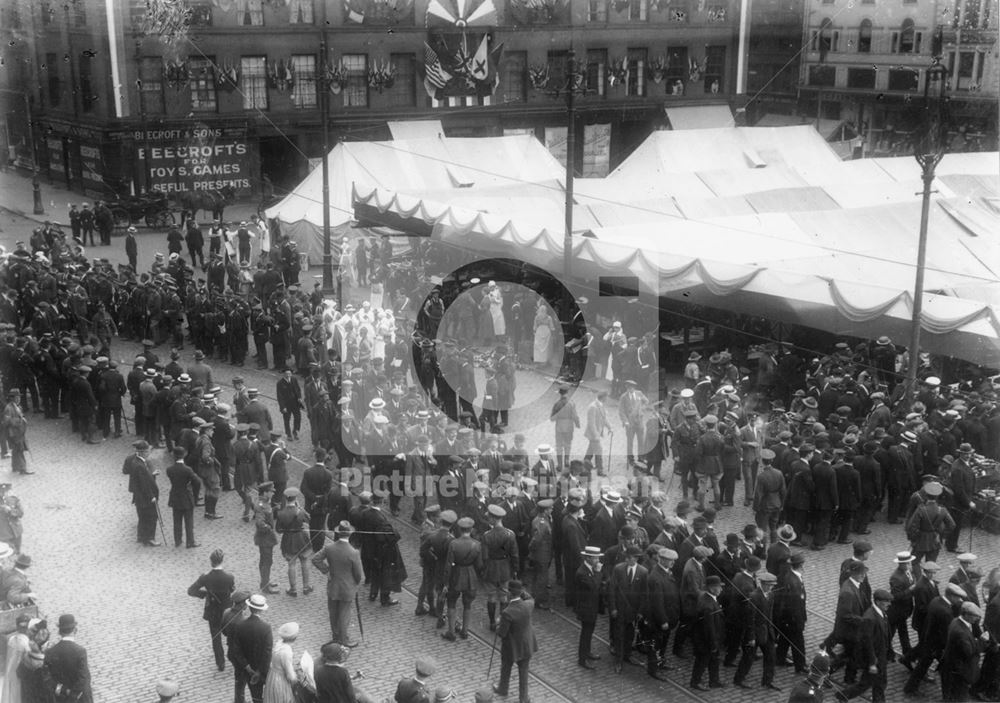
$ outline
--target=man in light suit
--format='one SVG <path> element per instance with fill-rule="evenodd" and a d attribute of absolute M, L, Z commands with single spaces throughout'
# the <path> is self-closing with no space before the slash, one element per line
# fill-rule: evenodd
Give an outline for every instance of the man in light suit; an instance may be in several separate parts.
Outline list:
<path fill-rule="evenodd" d="M 58 620 L 60 640 L 47 651 L 45 657 L 45 665 L 57 687 L 67 692 L 66 700 L 71 700 L 77 703 L 93 703 L 90 675 L 86 650 L 75 642 L 77 624 L 73 614 L 62 614 Z"/>
<path fill-rule="evenodd" d="M 754 497 L 755 484 L 758 472 L 760 451 L 763 447 L 763 430 L 757 423 L 757 412 L 752 410 L 747 412 L 745 424 L 740 428 L 740 435 L 742 451 L 742 475 L 745 492 L 744 506 L 750 506 Z"/>
<path fill-rule="evenodd" d="M 506 609 L 502 612 L 497 633 L 502 641 L 500 682 L 492 687 L 495 694 L 507 697 L 511 671 L 515 662 L 518 668 L 519 703 L 530 703 L 528 691 L 530 658 L 538 648 L 531 620 L 534 604 L 530 594 L 523 591 L 523 584 L 518 580 L 512 580 L 506 583 L 510 598 Z"/>
<path fill-rule="evenodd" d="M 574 430 L 580 427 L 580 422 L 575 404 L 568 397 L 570 388 L 563 386 L 559 388 L 559 398 L 554 405 L 550 414 L 550 420 L 555 423 L 555 444 L 557 459 L 557 468 L 560 470 L 568 464 L 572 445 Z"/>
<path fill-rule="evenodd" d="M 341 521 L 334 531 L 334 542 L 326 545 L 313 556 L 313 564 L 322 572 L 329 575 L 327 594 L 332 641 L 354 648 L 358 643 L 348 640 L 349 619 L 351 615 L 351 607 L 354 602 L 359 587 L 364 579 L 364 574 L 359 551 L 350 545 L 349 540 L 353 528 L 348 521 Z"/>
<path fill-rule="evenodd" d="M 586 424 L 584 435 L 588 442 L 588 446 L 583 461 L 593 460 L 598 475 L 604 475 L 603 458 L 603 448 L 602 439 L 605 431 L 611 433 L 611 428 L 604 403 L 608 394 L 605 390 L 598 393 L 597 398 L 588 405 L 586 413 Z"/>

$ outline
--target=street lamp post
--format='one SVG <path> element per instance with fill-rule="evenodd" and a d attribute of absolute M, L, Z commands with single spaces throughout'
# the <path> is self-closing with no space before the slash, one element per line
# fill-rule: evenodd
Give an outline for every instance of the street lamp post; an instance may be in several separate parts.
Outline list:
<path fill-rule="evenodd" d="M 322 172 L 322 184 L 323 210 L 322 215 L 323 237 L 323 248 L 322 287 L 325 294 L 333 293 L 333 283 L 330 218 L 329 166 L 328 162 L 329 144 L 328 128 L 329 116 L 329 101 L 330 79 L 327 73 L 328 50 L 325 37 L 321 40 L 320 49 L 320 64 L 321 68 L 317 73 L 317 83 L 319 88 L 323 147 L 321 164 Z"/>
<path fill-rule="evenodd" d="M 545 78 L 545 84 L 534 86 L 552 98 L 565 97 L 567 116 L 567 131 L 565 189 L 565 210 L 563 272 L 565 279 L 569 279 L 572 273 L 573 263 L 573 202 L 575 170 L 575 124 L 576 120 L 575 105 L 575 98 L 588 92 L 585 79 L 584 68 L 577 63 L 575 56 L 575 51 L 571 45 L 566 56 L 565 72 L 561 82 L 553 85 L 551 79 Z"/>
<path fill-rule="evenodd" d="M 947 71 L 940 61 L 940 56 L 935 55 L 932 65 L 926 71 L 924 90 L 923 115 L 924 120 L 922 135 L 917 143 L 914 156 L 921 167 L 923 184 L 921 213 L 913 304 L 913 310 L 907 379 L 908 390 L 911 399 L 915 397 L 917 390 L 917 373 L 919 362 L 922 308 L 930 200 L 935 171 L 944 154 L 946 146 L 947 127 L 945 119 L 945 108 L 947 84 Z"/>

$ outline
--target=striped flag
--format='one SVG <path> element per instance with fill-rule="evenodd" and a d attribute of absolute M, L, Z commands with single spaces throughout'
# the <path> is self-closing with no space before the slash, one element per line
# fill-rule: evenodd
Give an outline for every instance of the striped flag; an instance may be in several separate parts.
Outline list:
<path fill-rule="evenodd" d="M 452 75 L 443 68 L 436 52 L 425 42 L 425 88 L 430 96 L 434 99 L 439 99 L 438 92 L 452 79 Z"/>

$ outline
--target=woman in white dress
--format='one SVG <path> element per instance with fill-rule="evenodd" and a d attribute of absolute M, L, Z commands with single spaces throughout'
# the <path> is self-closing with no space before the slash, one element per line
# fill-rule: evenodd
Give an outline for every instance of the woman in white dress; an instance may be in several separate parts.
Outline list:
<path fill-rule="evenodd" d="M 536 365 L 544 366 L 549 363 L 554 329 L 552 318 L 549 313 L 547 304 L 539 300 L 537 306 L 533 324 L 534 328 L 533 359 Z"/>
<path fill-rule="evenodd" d="M 354 251 L 350 248 L 348 238 L 343 237 L 341 247 L 341 253 L 339 261 L 339 272 L 343 284 L 357 287 L 357 281 L 355 269 Z"/>
<path fill-rule="evenodd" d="M 490 281 L 487 295 L 494 339 L 493 341 L 497 341 L 506 334 L 506 327 L 503 306 L 503 297 L 502 292 L 494 281 Z"/>
<path fill-rule="evenodd" d="M 278 630 L 280 641 L 273 645 L 270 667 L 263 692 L 263 703 L 296 703 L 292 686 L 298 682 L 298 678 L 293 661 L 292 643 L 296 640 L 300 628 L 297 623 L 292 622 L 282 625 Z"/>
<path fill-rule="evenodd" d="M 17 630 L 7 638 L 6 666 L 2 689 L 0 689 L 0 702 L 5 703 L 21 703 L 22 699 L 21 690 L 21 680 L 18 674 L 18 667 L 30 650 L 30 640 L 28 634 L 28 629 L 31 618 L 27 614 L 22 614 L 17 617 L 16 624 Z"/>

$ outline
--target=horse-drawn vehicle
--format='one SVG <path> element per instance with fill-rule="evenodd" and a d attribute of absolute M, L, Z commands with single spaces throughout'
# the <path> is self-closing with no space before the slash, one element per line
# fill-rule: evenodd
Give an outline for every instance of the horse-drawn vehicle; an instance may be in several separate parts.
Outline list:
<path fill-rule="evenodd" d="M 117 200 L 107 201 L 107 207 L 111 210 L 116 228 L 123 229 L 143 221 L 146 226 L 155 229 L 165 229 L 175 224 L 175 214 L 171 211 L 166 193 L 152 192 L 141 195 L 124 197 Z"/>

